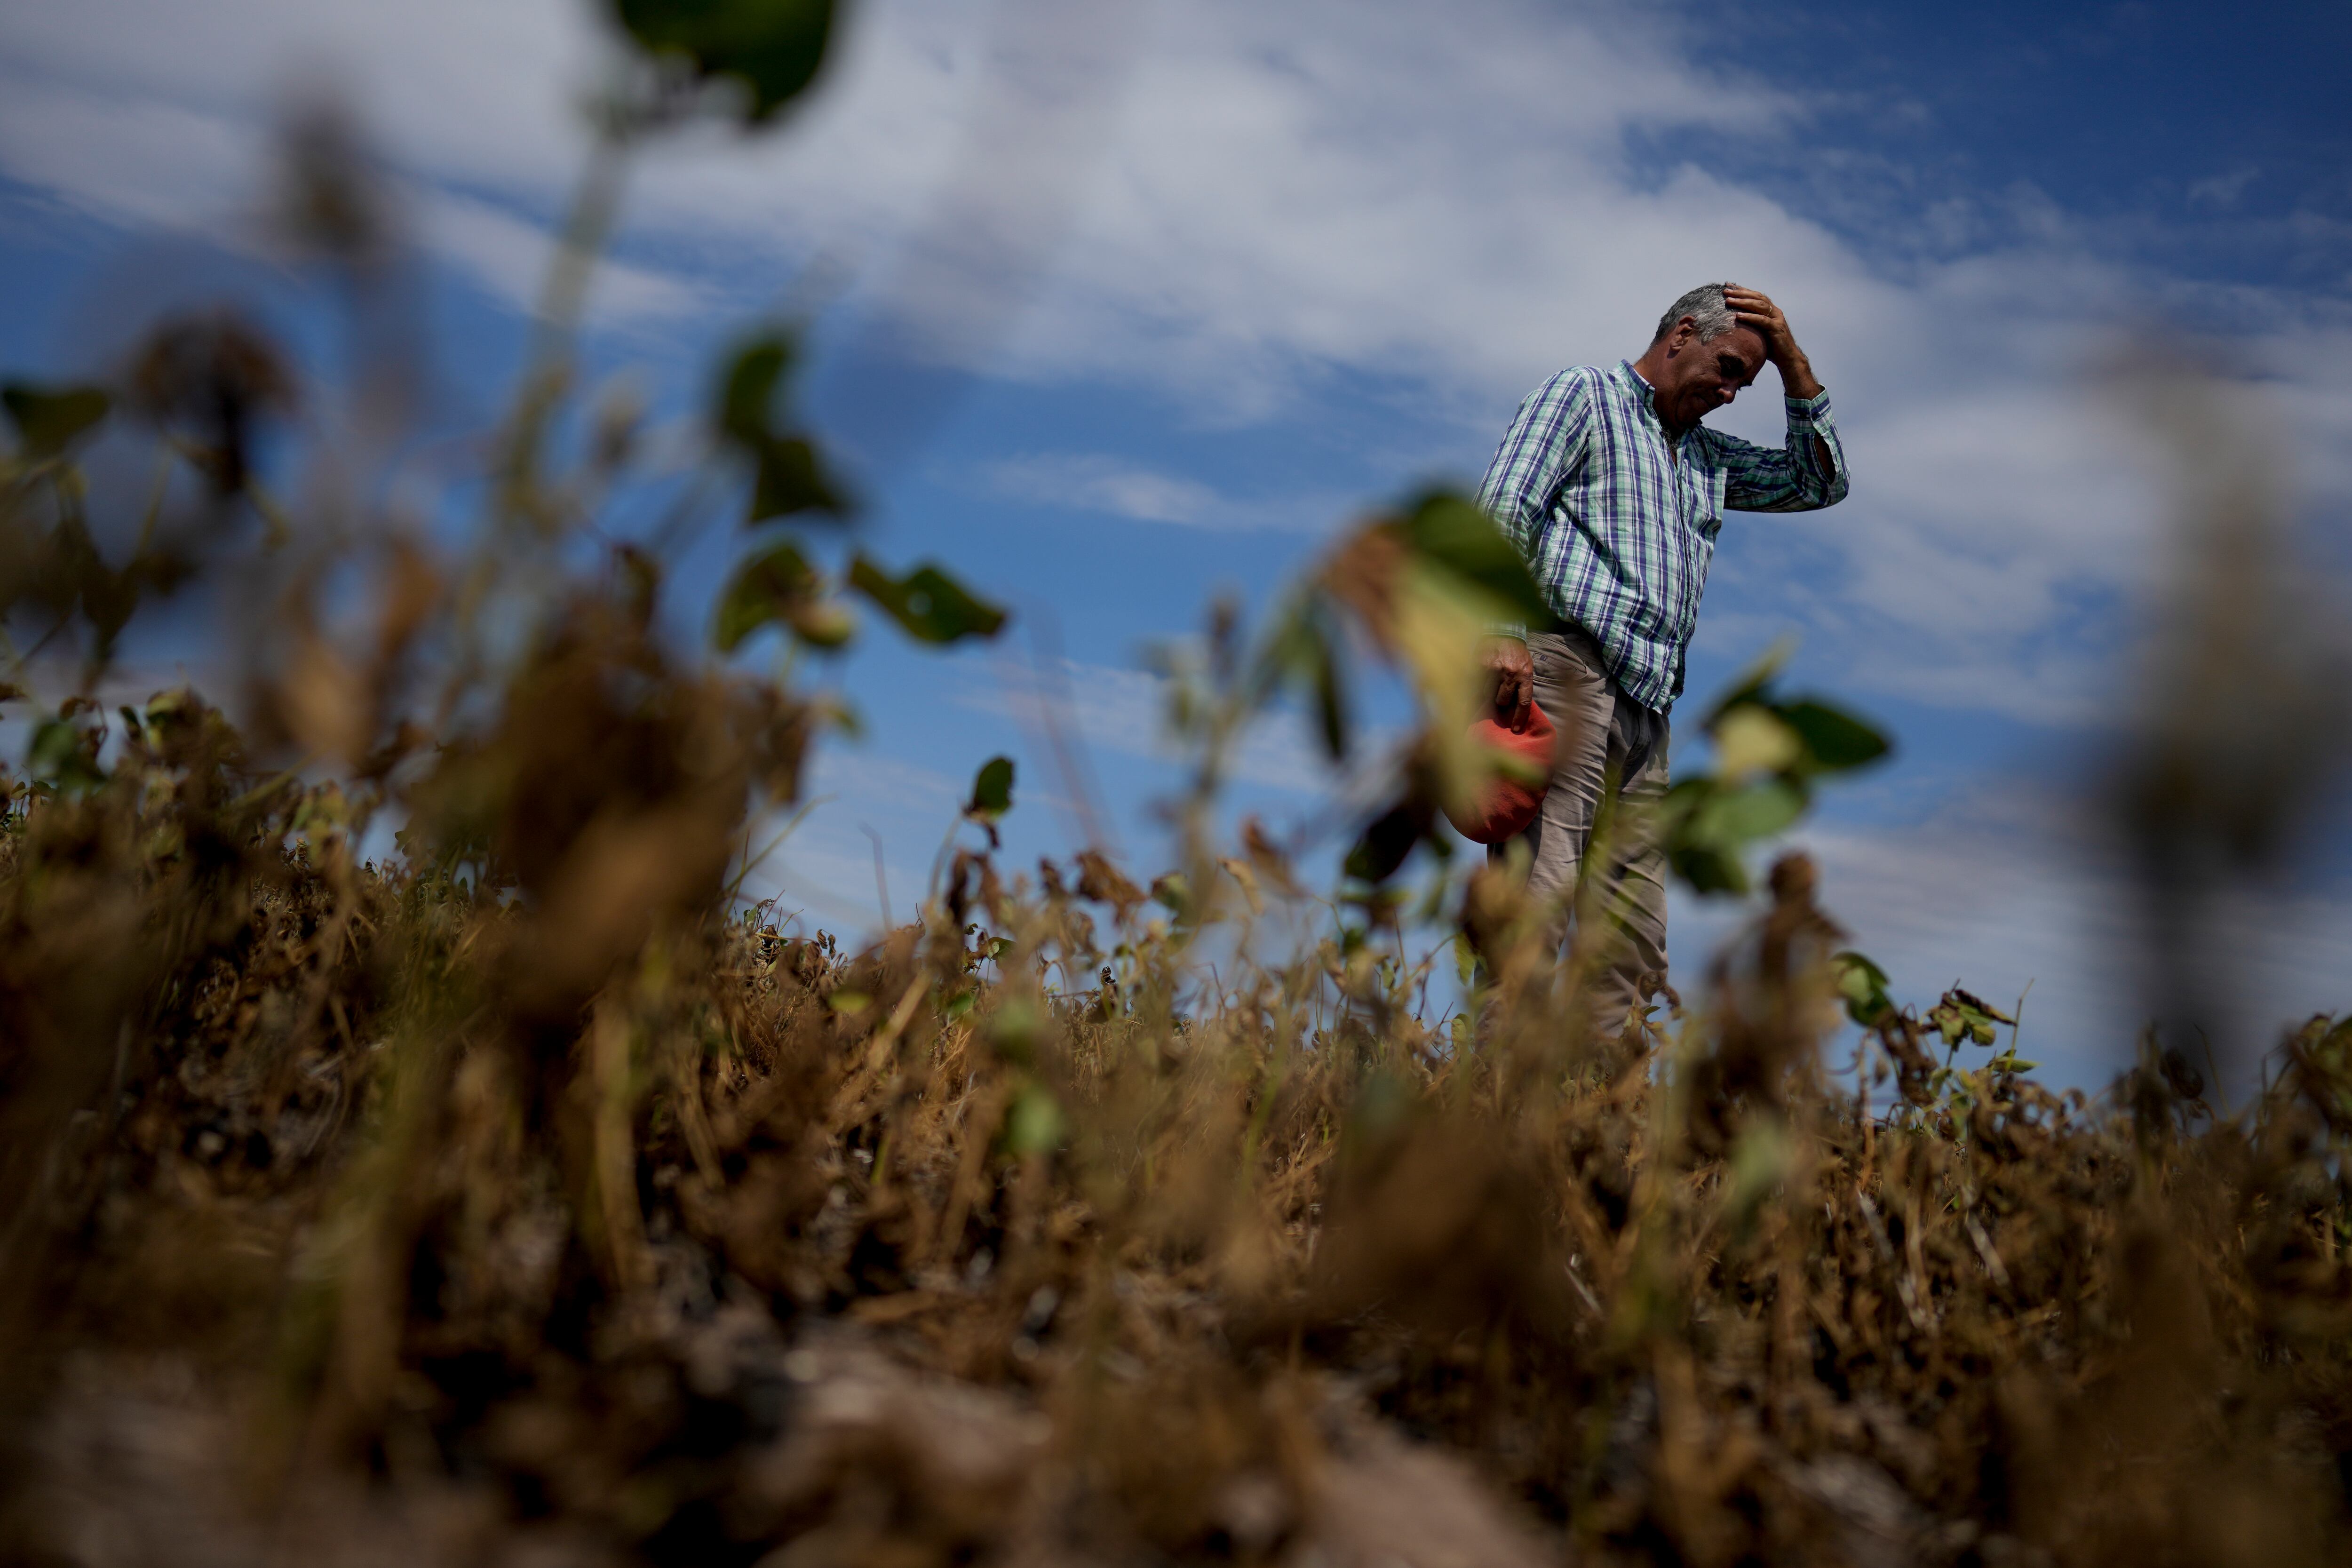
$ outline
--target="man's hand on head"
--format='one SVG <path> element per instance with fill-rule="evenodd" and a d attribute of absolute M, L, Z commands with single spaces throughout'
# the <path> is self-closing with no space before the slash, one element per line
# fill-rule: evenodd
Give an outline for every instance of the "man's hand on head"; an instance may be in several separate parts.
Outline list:
<path fill-rule="evenodd" d="M 1755 289 L 1727 283 L 1724 289 L 1725 301 L 1740 325 L 1756 331 L 1764 342 L 1768 359 L 1779 372 L 1787 395 L 1801 398 L 1817 396 L 1823 388 L 1812 373 L 1807 357 L 1797 344 L 1785 316 L 1768 296 Z"/>
<path fill-rule="evenodd" d="M 1524 733 L 1532 718 L 1534 666 L 1526 644 L 1516 637 L 1492 637 L 1484 639 L 1479 653 L 1480 667 L 1495 676 L 1494 709 L 1499 720 L 1516 733 Z"/>

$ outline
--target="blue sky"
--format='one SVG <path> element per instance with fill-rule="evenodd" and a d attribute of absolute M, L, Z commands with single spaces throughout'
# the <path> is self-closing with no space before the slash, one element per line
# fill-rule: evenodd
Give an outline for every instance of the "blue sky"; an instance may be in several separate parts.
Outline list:
<path fill-rule="evenodd" d="M 942 559 L 1022 613 L 1007 645 L 940 660 L 876 630 L 836 673 L 869 721 L 865 742 L 829 752 L 815 785 L 829 799 L 772 862 L 788 906 L 848 930 L 876 920 L 870 826 L 903 918 L 973 766 L 1001 749 L 1024 763 L 1012 845 L 1024 857 L 1070 847 L 1066 790 L 1020 720 L 1038 660 L 1058 647 L 1098 787 L 1139 868 L 1162 852 L 1148 802 L 1172 786 L 1145 648 L 1188 637 L 1216 592 L 1261 606 L 1349 519 L 1430 479 L 1473 484 L 1518 396 L 1562 364 L 1636 354 L 1660 309 L 1691 281 L 1729 276 L 1776 295 L 1834 396 L 1856 479 L 1847 504 L 1807 518 L 1734 518 L 1723 535 L 1690 673 L 1695 701 L 1780 635 L 1798 639 L 1794 678 L 1877 715 L 1901 740 L 1897 763 L 1836 793 L 1799 837 L 1823 860 L 1827 900 L 1915 1001 L 1958 979 L 1997 999 L 2032 986 L 2026 1047 L 2066 1079 L 2100 1081 L 2134 1031 L 2129 899 L 2083 792 L 2113 742 L 2169 558 L 2167 468 L 2094 373 L 2121 342 L 2186 334 L 2227 343 L 2247 422 L 2270 443 L 2306 550 L 2341 563 L 2352 486 L 2352 121 L 2341 100 L 2352 21 L 2343 6 L 2048 5 L 1390 4 L 887 0 L 860 8 L 822 94 L 793 125 L 755 141 L 699 132 L 634 170 L 625 229 L 593 300 L 593 363 L 634 373 L 656 410 L 688 407 L 719 346 L 771 311 L 811 313 L 815 357 L 803 400 L 867 500 L 859 542 L 886 560 Z M 153 311 L 227 291 L 301 329 L 317 312 L 256 239 L 269 135 L 289 100 L 328 84 L 398 175 L 429 282 L 430 350 L 448 428 L 488 413 L 520 347 L 552 221 L 584 153 L 575 103 L 608 58 L 594 11 L 572 0 L 415 0 L 398 7 L 266 0 L 0 0 L 0 358 L 12 372 L 86 372 Z M 2352 881 L 2339 822 L 2285 885 L 2247 891 L 2237 929 L 2249 1029 L 2352 1002 Z M 1276 723 L 1251 741 L 1237 801 L 1281 825 L 1312 819 L 1330 787 L 1304 736 Z M 672 612 L 690 630 L 739 540 L 711 539 L 678 572 Z M 1675 912 L 1676 965 L 1690 974 L 1737 912 L 1684 902 Z M 1771 376 L 1721 426 L 1775 439 Z"/>

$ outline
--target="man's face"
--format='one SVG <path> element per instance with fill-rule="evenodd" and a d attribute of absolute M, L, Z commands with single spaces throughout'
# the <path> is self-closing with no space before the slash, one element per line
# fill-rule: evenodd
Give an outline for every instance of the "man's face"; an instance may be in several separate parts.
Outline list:
<path fill-rule="evenodd" d="M 1767 361 L 1763 340 L 1750 329 L 1738 326 L 1702 343 L 1697 338 L 1695 324 L 1685 317 L 1668 337 L 1665 368 L 1655 388 L 1655 403 L 1663 423 L 1681 430 L 1697 425 L 1706 415 L 1732 403 L 1739 390 L 1750 384 Z"/>

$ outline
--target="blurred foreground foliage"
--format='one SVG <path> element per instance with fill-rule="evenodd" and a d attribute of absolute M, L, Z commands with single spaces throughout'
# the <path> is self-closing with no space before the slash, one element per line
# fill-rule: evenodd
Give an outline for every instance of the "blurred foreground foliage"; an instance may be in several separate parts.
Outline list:
<path fill-rule="evenodd" d="M 1213 938 L 1314 909 L 1262 832 L 1155 899 L 1093 854 L 1013 876 L 976 837 L 957 850 L 920 921 L 856 954 L 725 906 L 730 813 L 762 757 L 727 740 L 741 713 L 724 684 L 661 666 L 610 609 L 581 609 L 489 736 L 444 756 L 417 792 L 419 850 L 386 867 L 355 860 L 352 790 L 267 774 L 220 713 L 184 691 L 129 711 L 73 786 L 19 787 L 0 847 L 0 1003 L 5 1054 L 6 1536 L 13 1557 L 68 1563 L 319 1561 L 752 1563 L 1340 1562 L 2319 1563 L 2341 1544 L 2352 1414 L 2344 1158 L 2352 1131 L 2352 1023 L 2311 1022 L 2257 1103 L 2218 1120 L 2153 1065 L 2098 1108 L 1970 1054 L 1993 1010 L 1958 992 L 1924 1017 L 1893 1005 L 1821 910 L 1801 860 L 1775 867 L 1770 902 L 1676 1016 L 1617 1041 L 1585 1040 L 1507 872 L 1478 872 L 1465 893 L 1486 953 L 1476 1027 L 1449 1033 L 1396 946 L 1347 932 L 1258 962 Z M 1829 1079 L 1822 1047 L 1849 1015 L 1897 1077 L 1875 1106 Z M 974 781 L 972 834 L 1014 803 L 1001 759 Z"/>
<path fill-rule="evenodd" d="M 2340 1558 L 2352 1479 L 2352 1022 L 2310 1020 L 2252 1103 L 2221 1115 L 2184 1060 L 2158 1052 L 2096 1103 L 2023 1077 L 2010 1016 L 1963 991 L 1906 1009 L 1821 907 L 1811 865 L 1790 856 L 1703 980 L 1611 1040 L 1579 1026 L 1580 981 L 1607 933 L 1590 910 L 1563 963 L 1508 863 L 1400 887 L 1446 802 L 1493 765 L 1462 739 L 1482 699 L 1469 650 L 1530 592 L 1507 545 L 1458 497 L 1426 496 L 1345 534 L 1253 638 L 1221 607 L 1171 715 L 1196 760 L 1174 869 L 1142 887 L 1097 848 L 1024 869 L 1000 863 L 1012 764 L 982 767 L 917 921 L 856 953 L 740 900 L 753 819 L 797 803 L 808 749 L 845 717 L 801 661 L 852 640 L 851 593 L 924 642 L 993 635 L 1003 615 L 935 565 L 898 573 L 837 547 L 848 494 L 784 406 L 789 337 L 761 333 L 726 367 L 677 508 L 754 530 L 712 627 L 722 650 L 775 649 L 772 668 L 711 664 L 661 636 L 662 533 L 616 545 L 596 523 L 643 454 L 626 406 L 582 407 L 559 332 L 530 367 L 460 550 L 383 500 L 289 508 L 268 494 L 268 434 L 297 408 L 296 381 L 249 324 L 165 322 L 118 388 L 6 387 L 14 442 L 0 471 L 0 596 L 28 740 L 0 838 L 0 1551 L 31 1563 L 2299 1563 Z M 1355 757 L 1348 678 L 1368 650 L 1404 677 L 1422 716 L 1329 902 L 1309 896 L 1286 847 L 1255 820 L 1225 842 L 1214 810 L 1234 745 L 1271 703 L 1303 704 L 1337 760 Z M 1679 784 L 1656 831 L 1701 890 L 1747 887 L 1746 850 L 1796 819 L 1816 779 L 1873 760 L 1884 740 L 1828 703 L 1778 696 L 1762 667 L 1708 718 L 1714 771 Z M 731 79 L 733 113 L 764 120 L 817 71 L 829 6 L 619 7 L 656 58 L 656 102 Z M 188 689 L 105 708 L 118 646 L 143 605 L 229 573 L 256 578 L 268 612 L 235 616 L 243 722 Z M 162 468 L 143 512 L 93 518 L 83 461 L 117 417 L 143 424 Z M 311 239 L 377 234 L 348 192 Z M 1463 1005 L 1432 1010 L 1432 965 L 1453 955 Z M 69 647 L 79 673 L 53 705 L 30 689 Z M 1823 1057 L 1859 1028 L 1854 1086 Z M 363 300 L 381 246 L 344 256 Z"/>

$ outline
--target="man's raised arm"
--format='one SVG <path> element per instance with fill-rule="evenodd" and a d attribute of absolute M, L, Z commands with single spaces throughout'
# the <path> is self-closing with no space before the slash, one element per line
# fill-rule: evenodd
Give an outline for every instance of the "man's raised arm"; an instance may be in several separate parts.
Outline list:
<path fill-rule="evenodd" d="M 1731 460 L 1725 505 L 1737 510 L 1771 511 L 1817 510 L 1843 500 L 1849 489 L 1847 468 L 1825 392 L 1779 307 L 1760 291 L 1727 284 L 1724 299 L 1740 324 L 1757 332 L 1763 341 L 1769 360 L 1779 372 L 1786 398 L 1787 430 L 1783 450 L 1776 452 L 1724 436 L 1716 438 Z"/>

